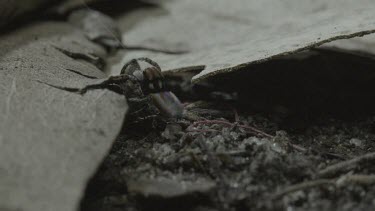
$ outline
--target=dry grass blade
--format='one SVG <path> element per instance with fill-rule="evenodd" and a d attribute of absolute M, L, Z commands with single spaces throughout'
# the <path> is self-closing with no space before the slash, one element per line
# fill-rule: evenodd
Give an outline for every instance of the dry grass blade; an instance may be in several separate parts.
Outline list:
<path fill-rule="evenodd" d="M 292 185 L 281 191 L 275 194 L 271 197 L 272 200 L 276 200 L 290 193 L 292 193 L 301 190 L 305 190 L 305 189 L 317 187 L 325 185 L 330 185 L 334 186 L 335 184 L 336 183 L 332 180 L 326 179 L 318 179 L 320 180 L 309 181 L 293 185 Z"/>
<path fill-rule="evenodd" d="M 235 123 L 231 123 L 227 121 L 221 120 L 204 120 L 202 121 L 198 121 L 194 122 L 194 125 L 203 124 L 220 124 L 224 125 L 228 127 L 232 127 L 236 126 L 240 128 L 242 128 L 249 131 L 250 132 L 254 134 L 263 136 L 268 138 L 272 138 L 275 137 L 271 135 L 258 129 L 251 126 L 237 124 Z"/>
<path fill-rule="evenodd" d="M 375 175 L 364 175 L 359 174 L 355 175 L 346 175 L 338 179 L 336 183 L 337 183 L 338 186 L 342 186 L 347 184 L 350 183 L 361 185 L 371 185 L 375 183 Z"/>
<path fill-rule="evenodd" d="M 272 196 L 271 199 L 274 200 L 280 199 L 284 196 L 291 193 L 302 190 L 305 190 L 311 188 L 327 185 L 335 187 L 343 187 L 349 184 L 366 185 L 373 185 L 375 182 L 375 175 L 361 175 L 357 174 L 359 175 L 345 175 L 341 177 L 333 179 L 321 179 L 310 181 L 308 181 L 292 185 L 280 191 Z"/>
<path fill-rule="evenodd" d="M 318 177 L 328 177 L 336 175 L 341 172 L 346 172 L 351 170 L 357 167 L 358 164 L 369 161 L 375 160 L 375 152 L 373 152 L 371 153 L 365 154 L 365 155 L 354 158 L 353 159 L 341 162 L 338 163 L 327 167 L 323 169 L 318 172 Z"/>

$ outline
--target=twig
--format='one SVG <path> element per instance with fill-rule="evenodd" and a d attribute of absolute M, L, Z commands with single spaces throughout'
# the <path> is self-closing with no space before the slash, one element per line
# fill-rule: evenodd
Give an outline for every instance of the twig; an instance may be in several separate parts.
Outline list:
<path fill-rule="evenodd" d="M 235 127 L 235 126 L 246 129 L 251 130 L 252 134 L 256 134 L 255 135 L 259 134 L 265 136 L 263 137 L 271 138 L 271 139 L 275 137 L 262 131 L 253 127 L 244 125 L 240 125 L 235 123 L 231 123 L 226 121 L 220 120 L 203 120 L 201 121 L 197 121 L 193 123 L 193 125 L 202 124 L 223 124 L 227 126 L 228 127 Z M 307 150 L 307 149 L 301 146 L 290 143 L 288 143 L 290 147 L 291 147 L 301 152 L 306 152 Z M 207 131 L 202 131 L 205 132 L 209 132 Z"/>
<path fill-rule="evenodd" d="M 185 130 L 189 133 L 198 132 L 199 133 L 214 132 L 219 132 L 217 130 L 211 129 L 207 129 L 203 130 L 199 129 L 187 129 L 189 130 Z"/>
<path fill-rule="evenodd" d="M 313 150 L 315 153 L 320 154 L 324 156 L 328 156 L 336 158 L 342 160 L 349 160 L 347 159 L 352 158 L 350 157 L 344 156 L 339 154 L 328 152 L 316 150 Z"/>
<path fill-rule="evenodd" d="M 341 177 L 333 179 L 321 179 L 310 181 L 308 181 L 292 185 L 277 193 L 271 196 L 272 201 L 273 200 L 277 200 L 288 194 L 298 191 L 307 189 L 321 186 L 328 185 L 335 187 L 342 187 L 347 185 L 351 183 L 353 184 L 362 185 L 371 185 L 375 184 L 375 175 L 362 175 L 358 174 L 356 175 L 345 175 Z"/>
<path fill-rule="evenodd" d="M 335 186 L 335 182 L 333 180 L 325 179 L 320 179 L 318 180 L 308 181 L 297 184 L 292 185 L 281 191 L 277 193 L 272 196 L 271 197 L 272 200 L 276 200 L 290 193 L 292 193 L 300 190 L 304 190 L 310 188 L 317 187 L 325 185 L 330 185 Z"/>
<path fill-rule="evenodd" d="M 301 146 L 295 144 L 289 143 L 287 144 L 294 149 L 295 149 L 301 152 L 307 152 L 307 149 Z"/>
<path fill-rule="evenodd" d="M 320 170 L 318 173 L 318 177 L 328 177 L 333 176 L 339 173 L 339 172 L 348 171 L 349 171 L 357 167 L 357 165 L 363 162 L 375 160 L 375 152 L 370 153 L 366 154 L 365 155 L 354 158 L 350 160 L 345 161 L 329 166 L 324 169 Z"/>
<path fill-rule="evenodd" d="M 226 156 L 248 156 L 249 154 L 249 152 L 245 150 L 237 150 L 239 151 L 235 151 L 219 152 L 215 153 L 219 156 L 225 155 Z"/>
<path fill-rule="evenodd" d="M 346 175 L 340 178 L 336 181 L 336 185 L 339 186 L 343 186 L 349 184 L 347 183 L 352 183 L 360 185 L 371 185 L 375 183 L 375 175 L 365 175 L 357 174 L 355 175 Z"/>
<path fill-rule="evenodd" d="M 231 123 L 227 121 L 219 120 L 204 120 L 202 121 L 197 121 L 193 123 L 194 125 L 201 124 L 220 124 L 228 126 L 226 127 L 231 127 L 235 126 L 246 129 L 250 130 L 253 133 L 263 135 L 265 137 L 269 138 L 273 138 L 273 136 L 266 133 L 260 130 L 250 126 L 242 125 L 236 125 L 235 123 Z"/>

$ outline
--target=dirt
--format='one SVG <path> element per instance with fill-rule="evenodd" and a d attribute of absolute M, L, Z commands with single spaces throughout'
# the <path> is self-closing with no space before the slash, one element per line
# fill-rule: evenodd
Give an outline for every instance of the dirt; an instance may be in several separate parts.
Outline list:
<path fill-rule="evenodd" d="M 0 174 L 4 175 L 0 210 L 39 209 L 53 206 L 55 210 L 75 210 L 85 184 L 117 136 L 115 143 L 98 170 L 88 183 L 80 210 L 289 210 L 370 210 L 374 205 L 375 168 L 372 164 L 374 159 L 375 81 L 373 55 L 360 52 L 332 51 L 328 45 L 326 49 L 313 49 L 295 56 L 284 56 L 332 40 L 373 33 L 371 12 L 356 13 L 343 15 L 334 13 L 331 18 L 314 19 L 308 32 L 285 27 L 291 36 L 279 35 L 280 25 L 272 22 L 271 30 L 256 37 L 248 34 L 249 25 L 239 22 L 247 36 L 230 32 L 226 34 L 228 28 L 237 25 L 229 22 L 225 25 L 216 14 L 206 16 L 210 23 L 206 34 L 199 30 L 192 18 L 199 17 L 187 9 L 178 10 L 150 3 L 127 2 L 97 1 L 92 6 L 107 12 L 120 23 L 122 32 L 117 27 L 116 22 L 91 10 L 89 14 L 97 14 L 85 22 L 74 21 L 76 28 L 62 21 L 75 6 L 74 1 L 68 1 L 72 3 L 60 8 L 62 13 L 42 12 L 29 20 L 41 22 L 27 24 L 25 18 L 5 28 L 0 55 L 5 77 L 2 81 L 4 99 L 4 135 L 0 134 L 0 141 L 5 143 L 3 153 L 5 168 L 0 168 Z M 105 77 L 104 69 L 111 65 L 112 54 L 121 51 L 123 61 L 140 56 L 149 56 L 161 63 L 170 89 L 184 104 L 185 112 L 183 118 L 165 118 L 151 101 L 144 107 L 133 106 L 129 93 L 114 93 L 112 89 L 81 96 L 72 93 L 89 84 L 98 87 L 93 81 Z M 42 5 L 25 6 L 19 10 L 7 9 L 5 22 L 0 21 L 0 27 L 14 18 Z M 191 26 L 191 33 L 183 33 L 197 38 L 185 37 L 159 25 Z M 211 76 L 210 71 L 225 70 L 237 70 Z M 291 26 L 290 20 L 297 20 L 297 26 L 307 26 L 295 18 L 288 17 L 287 24 Z M 183 67 L 177 71 L 197 71 L 194 73 L 176 73 L 172 67 Z M 163 20 L 175 19 L 174 24 L 163 24 Z M 138 13 L 132 10 L 141 7 L 147 10 Z M 194 85 L 189 82 L 200 73 L 202 78 L 196 78 Z M 128 115 L 117 137 L 127 109 Z M 210 34 L 220 35 L 223 40 L 213 38 Z M 123 34 L 126 39 L 124 44 L 120 43 Z M 126 105 L 122 94 L 129 98 Z"/>
<path fill-rule="evenodd" d="M 186 112 L 200 119 L 184 118 L 180 119 L 146 118 L 128 118 L 110 153 L 88 185 L 85 197 L 81 204 L 82 210 L 217 210 L 370 210 L 374 205 L 375 188 L 373 156 L 359 157 L 374 152 L 375 142 L 374 114 L 372 110 L 374 104 L 372 90 L 372 59 L 365 57 L 349 57 L 347 53 L 325 52 L 313 52 L 306 57 L 282 59 L 252 67 L 255 71 L 245 71 L 214 80 L 209 83 L 192 86 L 188 81 L 192 76 L 179 80 L 175 77 L 169 77 L 172 89 L 185 104 Z M 338 170 L 325 175 L 321 173 L 332 164 L 350 161 Z"/>

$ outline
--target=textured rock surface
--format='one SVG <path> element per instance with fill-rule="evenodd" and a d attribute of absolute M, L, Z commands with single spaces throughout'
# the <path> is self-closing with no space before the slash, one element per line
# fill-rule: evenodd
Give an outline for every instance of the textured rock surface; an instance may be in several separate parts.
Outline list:
<path fill-rule="evenodd" d="M 124 97 L 107 90 L 96 90 L 82 96 L 52 87 L 46 84 L 73 87 L 81 87 L 93 81 L 88 77 L 101 78 L 105 77 L 104 73 L 88 62 L 72 59 L 54 47 L 58 47 L 78 53 L 88 53 L 100 56 L 105 55 L 105 51 L 100 47 L 89 42 L 84 35 L 67 24 L 61 23 L 48 22 L 30 25 L 24 28 L 1 36 L 0 41 L 0 168 L 0 210 L 56 210 L 67 211 L 76 209 L 85 188 L 87 181 L 95 171 L 100 162 L 107 152 L 120 130 L 127 107 Z M 65 69 L 73 69 L 80 74 L 69 71 Z"/>
<path fill-rule="evenodd" d="M 139 44 L 166 49 L 189 50 L 188 54 L 174 55 L 168 55 L 159 53 L 141 52 L 127 53 L 120 65 L 131 58 L 141 56 L 147 56 L 158 61 L 164 70 L 170 70 L 206 67 L 203 71 L 192 79 L 196 81 L 218 74 L 240 69 L 254 63 L 265 61 L 275 57 L 290 54 L 335 40 L 354 37 L 372 33 L 375 28 L 373 5 L 367 0 L 363 0 L 359 2 L 345 1 L 313 1 L 305 2 L 293 0 L 287 1 L 270 0 L 260 1 L 237 0 L 233 1 L 218 0 L 205 1 L 196 0 L 188 2 L 180 1 L 164 1 L 153 8 L 141 9 L 119 19 L 123 28 L 126 44 Z"/>

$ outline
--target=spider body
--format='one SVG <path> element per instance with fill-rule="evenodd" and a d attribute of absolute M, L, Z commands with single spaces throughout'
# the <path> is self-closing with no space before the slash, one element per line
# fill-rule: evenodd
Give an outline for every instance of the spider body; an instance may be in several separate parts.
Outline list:
<path fill-rule="evenodd" d="M 120 75 L 128 75 L 133 77 L 137 80 L 140 85 L 142 89 L 142 92 L 146 95 L 152 93 L 158 93 L 164 91 L 166 91 L 164 80 L 165 80 L 163 75 L 162 74 L 160 66 L 155 62 L 147 58 L 137 58 L 139 59 L 134 59 L 125 64 L 122 69 Z M 139 62 L 140 61 L 144 61 L 146 64 L 151 65 L 144 68 L 142 68 Z"/>
<path fill-rule="evenodd" d="M 151 101 L 154 106 L 158 109 L 163 116 L 177 118 L 182 117 L 184 109 L 179 99 L 175 96 L 173 92 L 167 90 L 164 81 L 165 80 L 162 74 L 160 66 L 155 62 L 147 58 L 140 58 L 134 59 L 124 65 L 121 71 L 120 75 L 110 77 L 101 83 L 89 85 L 77 91 L 81 94 L 85 94 L 88 90 L 107 88 L 123 94 L 127 97 L 130 109 L 135 110 L 140 107 L 145 107 L 144 105 Z M 142 61 L 149 65 L 147 68 L 142 68 L 139 62 Z"/>
<path fill-rule="evenodd" d="M 165 80 L 160 67 L 157 63 L 147 58 L 137 58 L 139 59 L 134 59 L 129 62 L 125 64 L 121 71 L 121 75 L 130 75 L 137 79 L 140 88 L 143 96 L 145 96 L 149 98 L 154 106 L 159 110 L 162 115 L 169 117 L 181 117 L 183 113 L 183 107 L 181 103 L 177 97 L 172 92 L 168 91 L 165 85 Z M 152 66 L 145 67 L 147 68 L 142 68 L 139 61 L 142 61 Z"/>
<path fill-rule="evenodd" d="M 128 100 L 131 101 L 138 101 L 143 98 L 146 102 L 148 98 L 152 103 L 157 109 L 158 109 L 163 116 L 170 117 L 181 117 L 183 113 L 183 107 L 181 103 L 174 93 L 168 90 L 165 85 L 165 80 L 160 67 L 157 63 L 147 58 L 137 58 L 139 59 L 134 59 L 129 62 L 125 64 L 121 71 L 121 75 L 128 75 L 132 80 L 132 87 L 128 87 L 126 91 L 125 95 L 135 97 Z M 139 62 L 142 61 L 149 65 L 151 65 L 143 69 Z"/>

